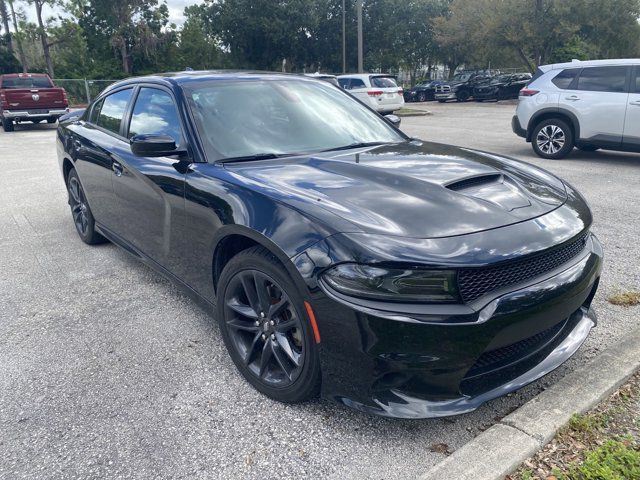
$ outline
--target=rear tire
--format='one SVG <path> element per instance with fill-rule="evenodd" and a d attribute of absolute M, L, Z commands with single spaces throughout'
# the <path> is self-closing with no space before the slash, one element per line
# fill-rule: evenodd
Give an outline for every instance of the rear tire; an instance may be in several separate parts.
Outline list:
<path fill-rule="evenodd" d="M 2 118 L 2 126 L 4 131 L 7 132 L 13 132 L 14 130 L 14 124 L 12 120 L 10 119 L 8 119 Z"/>
<path fill-rule="evenodd" d="M 569 125 L 563 120 L 556 118 L 551 118 L 538 123 L 534 129 L 531 137 L 533 150 L 539 156 L 546 159 L 561 159 L 567 156 L 574 148 L 574 138 L 573 133 Z"/>
<path fill-rule="evenodd" d="M 57 122 L 57 118 L 53 117 L 49 117 L 48 119 L 47 117 L 47 123 L 49 124 L 53 124 Z"/>
<path fill-rule="evenodd" d="M 263 247 L 257 246 L 243 251 L 233 257 L 223 269 L 218 283 L 216 315 L 225 345 L 234 363 L 242 375 L 256 390 L 277 401 L 287 403 L 297 403 L 305 401 L 318 395 L 320 386 L 320 367 L 319 356 L 313 330 L 304 305 L 304 300 L 288 273 L 273 255 Z"/>
<path fill-rule="evenodd" d="M 107 240 L 95 230 L 95 221 L 86 199 L 82 185 L 75 169 L 71 169 L 68 175 L 67 182 L 67 187 L 69 199 L 68 201 L 70 206 L 75 227 L 78 234 L 83 242 L 90 245 L 105 243 Z"/>

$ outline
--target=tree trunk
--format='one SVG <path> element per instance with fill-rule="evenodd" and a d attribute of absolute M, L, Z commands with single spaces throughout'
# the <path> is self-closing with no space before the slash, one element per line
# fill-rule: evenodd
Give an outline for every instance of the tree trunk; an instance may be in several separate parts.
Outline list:
<path fill-rule="evenodd" d="M 28 66 L 26 56 L 19 36 L 19 32 L 17 19 L 13 3 L 13 0 L 8 0 L 9 4 L 15 33 L 16 33 L 16 41 L 19 57 L 22 67 L 23 73 L 28 73 Z"/>
<path fill-rule="evenodd" d="M 120 53 L 122 58 L 122 62 L 123 72 L 127 75 L 131 75 L 131 68 L 129 60 L 129 52 L 126 44 L 126 40 L 122 37 L 122 42 L 120 46 Z"/>
<path fill-rule="evenodd" d="M 43 0 L 37 0 L 33 3 L 35 3 L 40 36 L 48 74 L 52 78 L 54 78 L 54 71 L 46 31 L 42 19 L 42 12 Z"/>
<path fill-rule="evenodd" d="M 13 49 L 12 38 L 11 33 L 9 27 L 9 20 L 6 5 L 4 0 L 0 0 L 0 16 L 2 20 L 2 24 L 4 28 L 5 34 L 7 41 L 8 48 L 10 53 L 13 53 Z"/>
<path fill-rule="evenodd" d="M 455 74 L 456 69 L 458 68 L 459 64 L 458 62 L 447 62 L 447 68 L 449 69 L 448 76 L 448 80 L 452 80 Z"/>

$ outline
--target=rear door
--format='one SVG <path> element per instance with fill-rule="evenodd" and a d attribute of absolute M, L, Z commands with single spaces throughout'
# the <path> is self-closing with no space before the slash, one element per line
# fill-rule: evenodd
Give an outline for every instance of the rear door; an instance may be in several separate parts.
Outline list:
<path fill-rule="evenodd" d="M 636 150 L 640 150 L 640 65 L 633 66 L 632 77 L 624 126 L 623 143 L 625 147 L 630 147 Z"/>
<path fill-rule="evenodd" d="M 369 88 L 362 79 L 358 78 L 350 78 L 348 83 L 345 88 L 350 93 L 357 98 L 368 105 L 372 104 L 370 103 L 370 97 L 368 92 Z"/>
<path fill-rule="evenodd" d="M 559 108 L 568 110 L 578 118 L 580 125 L 580 139 L 604 145 L 618 146 L 622 140 L 628 97 L 628 88 L 631 66 L 604 66 L 602 67 L 586 67 L 577 72 L 568 72 L 577 74 L 566 88 L 559 87 L 562 91 L 559 97 Z M 551 81 L 557 85 L 563 85 L 563 77 L 559 75 Z"/>
<path fill-rule="evenodd" d="M 126 139 L 121 136 L 121 124 L 132 96 L 133 89 L 129 87 L 118 90 L 95 102 L 85 118 L 68 127 L 72 134 L 70 147 L 76 160 L 75 165 L 86 195 L 89 205 L 97 223 L 115 232 L 117 219 L 115 208 L 115 200 L 113 191 L 112 178 L 114 171 L 114 165 L 117 160 L 118 151 L 122 151 L 127 145 Z"/>
<path fill-rule="evenodd" d="M 178 251 L 177 245 L 181 242 L 182 223 L 184 219 L 184 182 L 188 163 L 176 157 L 141 157 L 134 155 L 127 141 L 119 153 L 118 164 L 113 176 L 113 183 L 116 200 L 115 211 L 117 217 L 116 232 L 136 248 L 169 270 L 177 274 L 178 260 L 170 253 Z M 181 119 L 171 91 L 156 85 L 142 85 L 137 92 L 129 118 L 125 120 L 123 131 L 128 139 L 141 134 L 159 134 L 172 136 L 180 149 L 185 143 Z"/>

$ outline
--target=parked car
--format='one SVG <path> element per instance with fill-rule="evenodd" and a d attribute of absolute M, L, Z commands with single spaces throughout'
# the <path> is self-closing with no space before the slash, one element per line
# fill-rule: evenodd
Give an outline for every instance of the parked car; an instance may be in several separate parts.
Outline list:
<path fill-rule="evenodd" d="M 19 73 L 21 74 L 8 74 L 0 75 L 0 118 L 5 132 L 13 131 L 16 123 L 27 121 L 34 123 L 39 123 L 45 120 L 49 123 L 55 123 L 59 117 L 69 112 L 66 93 L 63 88 L 55 87 L 49 76 L 44 74 Z"/>
<path fill-rule="evenodd" d="M 539 67 L 528 86 L 520 91 L 519 102 L 512 123 L 513 131 L 531 143 L 535 153 L 543 158 L 558 159 L 566 157 L 575 147 L 584 151 L 594 151 L 600 148 L 614 150 L 640 152 L 640 58 L 618 60 L 576 61 Z"/>
<path fill-rule="evenodd" d="M 75 228 L 81 240 L 90 245 L 109 240 L 173 280 L 214 313 L 229 354 L 244 378 L 259 391 L 278 401 L 299 402 L 319 394 L 365 412 L 394 417 L 420 418 L 464 413 L 545 375 L 570 357 L 585 339 L 596 321 L 591 304 L 599 282 L 603 250 L 590 229 L 593 217 L 584 199 L 568 184 L 535 166 L 483 152 L 411 139 L 341 89 L 300 76 L 234 72 L 186 72 L 122 80 L 103 91 L 79 118 L 58 125 L 57 150 Z"/>
<path fill-rule="evenodd" d="M 474 88 L 473 99 L 479 102 L 487 100 L 496 100 L 517 99 L 519 95 L 519 91 L 531 80 L 532 76 L 530 73 L 518 73 L 514 74 L 508 74 L 497 76 L 488 83 L 479 85 Z"/>
<path fill-rule="evenodd" d="M 467 73 L 456 74 L 451 81 L 445 82 L 435 87 L 435 92 L 434 97 L 438 102 L 443 103 L 450 100 L 455 100 L 459 102 L 464 102 L 469 100 L 472 96 L 475 87 L 481 84 L 490 82 L 493 76 L 483 73 Z"/>
<path fill-rule="evenodd" d="M 434 100 L 435 87 L 444 83 L 446 83 L 442 80 L 431 80 L 418 84 L 409 90 L 404 90 L 404 96 L 405 102 L 421 102 L 430 101 Z"/>
<path fill-rule="evenodd" d="M 338 81 L 341 86 L 355 97 L 378 112 L 385 114 L 398 110 L 404 106 L 403 89 L 397 85 L 395 77 L 383 74 L 351 74 L 338 76 Z"/>
<path fill-rule="evenodd" d="M 305 74 L 306 76 L 325 81 L 336 86 L 340 86 L 336 76 L 334 75 L 327 74 L 323 74 L 318 72 L 310 74 Z"/>

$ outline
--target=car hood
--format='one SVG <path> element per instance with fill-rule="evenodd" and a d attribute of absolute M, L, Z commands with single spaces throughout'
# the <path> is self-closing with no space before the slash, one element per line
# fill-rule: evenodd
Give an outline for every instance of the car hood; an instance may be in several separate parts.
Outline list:
<path fill-rule="evenodd" d="M 251 185 L 257 186 L 278 200 L 308 210 L 311 215 L 316 207 L 329 211 L 353 225 L 353 231 L 419 238 L 434 238 L 467 234 L 500 227 L 532 219 L 554 210 L 564 203 L 567 195 L 563 182 L 549 173 L 525 163 L 487 153 L 439 144 L 414 141 L 372 148 L 268 160 L 225 164 L 225 168 Z"/>

